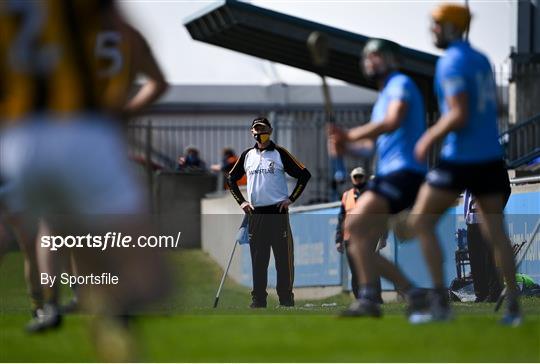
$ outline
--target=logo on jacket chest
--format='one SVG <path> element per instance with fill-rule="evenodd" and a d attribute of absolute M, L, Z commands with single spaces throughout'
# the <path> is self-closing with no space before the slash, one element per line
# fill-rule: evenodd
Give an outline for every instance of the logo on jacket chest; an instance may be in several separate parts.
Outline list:
<path fill-rule="evenodd" d="M 262 160 L 259 164 L 255 166 L 255 165 L 251 166 L 247 173 L 250 175 L 255 175 L 264 174 L 262 175 L 271 174 L 275 174 L 275 162 L 271 160 Z"/>

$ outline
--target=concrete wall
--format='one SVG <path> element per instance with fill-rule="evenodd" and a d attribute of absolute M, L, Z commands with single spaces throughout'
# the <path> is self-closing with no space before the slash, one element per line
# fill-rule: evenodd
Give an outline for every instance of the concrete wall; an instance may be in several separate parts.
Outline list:
<path fill-rule="evenodd" d="M 540 58 L 537 62 L 523 63 L 518 63 L 514 64 L 513 77 L 509 87 L 509 115 L 511 123 L 518 123 L 523 122 L 532 117 L 540 114 L 540 103 L 537 101 L 540 100 Z"/>
<path fill-rule="evenodd" d="M 333 223 L 335 227 L 336 204 L 325 204 L 291 209 L 291 225 L 295 239 L 295 262 L 297 275 L 296 284 L 300 286 L 322 286 L 324 282 L 310 280 L 310 274 L 302 275 L 306 268 L 321 270 L 334 264 L 332 234 L 320 233 L 321 227 Z M 228 192 L 208 197 L 202 200 L 202 247 L 221 267 L 225 267 L 230 256 L 237 230 L 241 222 L 243 215 L 238 206 Z M 540 183 L 520 186 L 513 186 L 512 193 L 507 209 L 507 221 L 512 241 L 517 243 L 530 238 L 531 230 L 539 219 L 540 213 Z M 420 249 L 419 244 L 412 242 L 405 244 L 396 244 L 393 234 L 390 234 L 388 244 L 383 253 L 389 259 L 396 260 L 406 273 L 419 285 L 428 287 L 431 282 Z M 454 235 L 456 229 L 464 224 L 462 216 L 462 201 L 450 211 L 445 222 L 439 224 L 439 232 L 441 236 L 441 242 L 446 258 L 444 267 L 448 283 L 455 277 L 454 253 L 456 246 Z M 249 249 L 246 245 L 237 248 L 229 273 L 231 279 L 246 286 L 250 286 L 250 266 Z M 540 277 L 540 236 L 537 236 L 526 256 L 520 271 L 529 274 L 539 281 Z M 294 215 L 301 215 L 307 212 L 319 215 L 318 219 L 312 215 L 308 220 Z M 271 262 L 269 272 L 269 285 L 272 284 L 274 273 Z M 385 281 L 384 289 L 392 289 Z M 311 276 L 315 276 L 313 271 Z"/>
<path fill-rule="evenodd" d="M 207 174 L 194 174 L 171 172 L 159 172 L 155 175 L 154 182 L 154 212 L 160 215 L 160 230 L 162 234 L 182 232 L 181 245 L 184 248 L 201 248 L 201 199 L 209 192 L 215 191 L 217 179 L 215 175 Z"/>
<path fill-rule="evenodd" d="M 228 191 L 224 191 L 220 193 L 215 193 L 201 200 L 201 217 L 202 221 L 201 228 L 201 243 L 203 251 L 207 252 L 221 267 L 225 268 L 234 245 L 237 231 L 243 219 L 243 213 L 236 202 Z M 242 273 L 241 256 L 238 247 L 236 252 L 229 271 L 228 276 L 238 283 L 242 281 Z M 245 196 L 245 189 L 240 188 L 242 192 Z"/>

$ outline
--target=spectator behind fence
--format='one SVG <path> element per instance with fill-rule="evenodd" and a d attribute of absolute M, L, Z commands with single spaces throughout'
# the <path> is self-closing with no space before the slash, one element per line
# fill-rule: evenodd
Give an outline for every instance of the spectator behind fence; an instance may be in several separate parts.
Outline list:
<path fill-rule="evenodd" d="M 232 148 L 224 148 L 222 155 L 222 160 L 221 164 L 215 164 L 211 166 L 211 171 L 217 173 L 223 173 L 225 178 L 224 179 L 223 188 L 228 190 L 228 186 L 226 180 L 227 175 L 232 169 L 238 160 L 239 159 L 235 152 Z M 237 183 L 237 185 L 246 185 L 247 181 L 247 177 L 244 175 Z"/>
<path fill-rule="evenodd" d="M 177 171 L 186 172 L 205 172 L 207 171 L 206 167 L 206 163 L 200 158 L 198 149 L 194 147 L 188 147 L 185 152 L 185 156 L 179 156 L 177 160 L 177 164 L 176 169 Z"/>

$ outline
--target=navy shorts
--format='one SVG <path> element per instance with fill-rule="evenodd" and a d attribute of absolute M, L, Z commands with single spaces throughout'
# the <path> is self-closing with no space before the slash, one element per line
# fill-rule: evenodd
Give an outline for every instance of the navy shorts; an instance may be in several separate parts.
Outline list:
<path fill-rule="evenodd" d="M 507 195 L 510 191 L 510 184 L 508 174 L 503 160 L 498 160 L 483 163 L 461 164 L 443 161 L 426 175 L 426 180 L 429 185 L 438 188 L 457 191 L 461 192 L 465 190 L 469 190 L 474 195 L 478 196 L 492 194 L 502 194 Z"/>
<path fill-rule="evenodd" d="M 424 174 L 415 171 L 405 170 L 396 172 L 383 176 L 377 176 L 368 182 L 367 190 L 369 190 L 383 197 L 388 201 L 390 209 L 390 213 L 395 214 L 412 206 L 415 202 L 418 191 L 424 180 Z"/>

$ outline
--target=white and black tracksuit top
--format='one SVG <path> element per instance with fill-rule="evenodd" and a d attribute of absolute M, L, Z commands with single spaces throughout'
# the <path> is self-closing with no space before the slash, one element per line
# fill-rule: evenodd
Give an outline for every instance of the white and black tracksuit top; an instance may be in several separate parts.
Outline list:
<path fill-rule="evenodd" d="M 285 149 L 271 142 L 265 149 L 259 149 L 257 145 L 244 151 L 236 163 L 229 172 L 227 178 L 227 182 L 231 192 L 238 204 L 243 204 L 246 200 L 238 188 L 237 181 L 242 178 L 245 173 L 247 176 L 247 190 L 248 196 L 247 200 L 255 207 L 274 205 L 289 198 L 293 203 L 300 196 L 311 176 L 309 172 L 304 165 L 299 162 Z M 285 173 L 297 179 L 297 183 L 292 193 L 289 196 L 286 182 Z"/>

